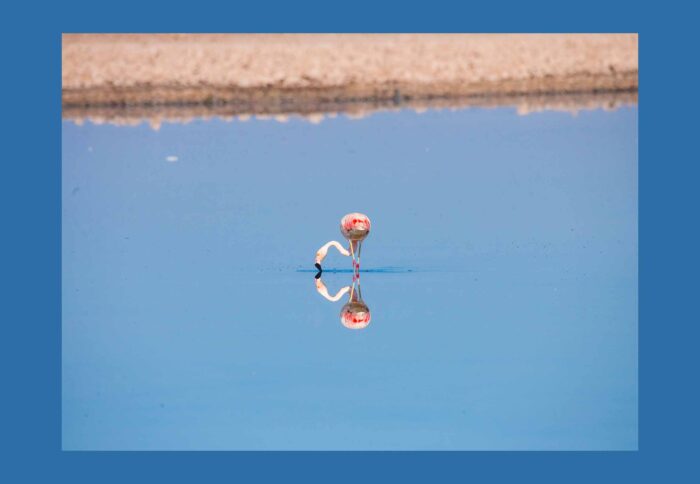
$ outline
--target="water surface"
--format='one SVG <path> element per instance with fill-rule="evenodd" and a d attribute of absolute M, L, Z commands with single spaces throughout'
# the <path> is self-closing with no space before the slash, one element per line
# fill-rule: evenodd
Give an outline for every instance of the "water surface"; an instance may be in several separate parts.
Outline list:
<path fill-rule="evenodd" d="M 160 127 L 63 124 L 63 449 L 482 449 L 635 449 L 637 445 L 637 108 L 612 111 L 549 112 L 520 116 L 510 109 L 381 113 L 359 121 L 340 116 L 317 124 L 293 118 L 287 122 L 209 120 Z M 339 238 L 338 223 L 343 215 L 356 210 L 370 215 L 373 230 L 362 251 L 362 293 L 373 317 L 366 330 L 350 331 L 339 323 L 340 302 L 330 303 L 315 293 L 313 257 L 320 244 Z M 326 258 L 323 280 L 332 293 L 351 282 L 350 261 L 334 252 Z"/>

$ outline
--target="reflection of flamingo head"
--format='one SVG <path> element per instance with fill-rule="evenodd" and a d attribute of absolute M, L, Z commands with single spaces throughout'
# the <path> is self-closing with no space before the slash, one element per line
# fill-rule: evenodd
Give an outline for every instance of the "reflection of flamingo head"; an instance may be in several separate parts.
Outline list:
<path fill-rule="evenodd" d="M 358 300 L 356 301 L 350 301 L 342 307 L 340 314 L 341 323 L 347 328 L 352 329 L 363 329 L 370 323 L 371 317 L 370 311 L 367 305 L 362 301 Z"/>
<path fill-rule="evenodd" d="M 371 225 L 369 219 L 366 215 L 359 213 L 351 213 L 344 216 L 341 221 L 340 229 L 343 236 L 350 241 L 361 241 L 365 239 L 369 233 Z"/>

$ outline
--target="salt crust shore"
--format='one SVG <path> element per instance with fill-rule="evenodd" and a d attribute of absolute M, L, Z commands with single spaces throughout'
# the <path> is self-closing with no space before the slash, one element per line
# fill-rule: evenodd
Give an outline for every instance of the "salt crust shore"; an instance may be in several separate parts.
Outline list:
<path fill-rule="evenodd" d="M 138 118 L 152 121 L 197 117 L 262 115 L 285 116 L 292 114 L 315 117 L 341 112 L 359 117 L 372 111 L 409 107 L 419 110 L 428 108 L 514 105 L 522 112 L 552 108 L 572 110 L 636 103 L 638 84 L 638 39 L 636 34 L 545 34 L 530 35 L 482 34 L 263 34 L 106 34 L 67 34 L 63 36 L 62 64 L 63 117 L 70 119 L 90 119 L 129 124 Z"/>

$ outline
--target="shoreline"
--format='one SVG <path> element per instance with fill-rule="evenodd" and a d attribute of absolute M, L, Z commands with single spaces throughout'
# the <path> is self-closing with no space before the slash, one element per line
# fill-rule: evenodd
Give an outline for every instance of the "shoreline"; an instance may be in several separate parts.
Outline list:
<path fill-rule="evenodd" d="M 62 56 L 62 102 L 64 118 L 104 116 L 131 118 L 135 111 L 150 119 L 167 112 L 186 117 L 188 111 L 213 115 L 275 115 L 364 111 L 395 106 L 474 105 L 548 104 L 543 99 L 570 98 L 569 105 L 582 97 L 621 96 L 627 99 L 638 90 L 638 41 L 636 34 L 188 34 L 64 34 Z"/>

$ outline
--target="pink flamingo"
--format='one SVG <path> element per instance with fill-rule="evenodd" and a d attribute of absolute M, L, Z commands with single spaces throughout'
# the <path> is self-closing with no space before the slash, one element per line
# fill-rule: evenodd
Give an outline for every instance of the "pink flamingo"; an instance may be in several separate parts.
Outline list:
<path fill-rule="evenodd" d="M 353 280 L 359 277 L 360 258 L 362 243 L 369 234 L 371 226 L 369 218 L 365 215 L 360 213 L 355 212 L 346 215 L 341 219 L 340 228 L 341 233 L 345 239 L 349 241 L 349 248 L 345 249 L 340 243 L 334 240 L 329 242 L 324 245 L 316 252 L 315 265 L 320 272 L 322 270 L 321 263 L 326 256 L 329 248 L 334 246 L 343 256 L 352 256 L 353 264 Z"/>

